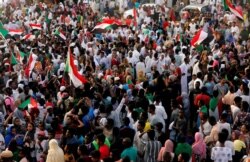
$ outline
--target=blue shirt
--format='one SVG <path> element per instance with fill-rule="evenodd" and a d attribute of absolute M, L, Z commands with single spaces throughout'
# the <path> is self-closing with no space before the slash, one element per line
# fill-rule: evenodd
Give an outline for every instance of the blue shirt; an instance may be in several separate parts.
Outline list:
<path fill-rule="evenodd" d="M 86 128 L 89 128 L 89 122 L 95 118 L 94 111 L 94 110 L 92 107 L 90 108 L 89 109 L 88 115 L 87 113 L 85 116 L 83 116 L 82 120 L 84 124 L 85 129 Z"/>

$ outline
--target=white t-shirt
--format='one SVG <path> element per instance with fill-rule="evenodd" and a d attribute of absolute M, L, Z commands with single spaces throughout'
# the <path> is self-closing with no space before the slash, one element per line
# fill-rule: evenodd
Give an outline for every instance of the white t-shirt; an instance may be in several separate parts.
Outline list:
<path fill-rule="evenodd" d="M 157 114 L 163 118 L 165 121 L 168 117 L 167 114 L 163 106 L 157 105 L 159 106 L 155 106 L 156 108 L 155 112 L 156 110 L 156 114 Z"/>
<path fill-rule="evenodd" d="M 233 118 L 234 121 L 237 115 L 240 111 L 240 108 L 236 107 L 238 106 L 232 105 L 231 106 L 231 110 Z"/>
<path fill-rule="evenodd" d="M 225 142 L 225 147 L 229 148 L 231 151 L 232 155 L 235 155 L 234 144 L 233 142 L 228 140 L 228 141 Z M 220 142 L 218 140 L 215 146 L 218 147 L 220 146 Z"/>
<path fill-rule="evenodd" d="M 229 134 L 228 139 L 230 139 L 231 135 L 231 128 L 230 124 L 226 122 L 224 123 L 218 122 L 218 132 L 220 132 L 224 129 L 227 129 Z"/>
<path fill-rule="evenodd" d="M 204 136 L 208 136 L 210 133 L 212 129 L 212 127 L 208 121 L 206 121 L 203 125 L 204 130 L 202 132 L 201 126 L 199 127 L 199 131 L 200 133 L 206 135 Z"/>
<path fill-rule="evenodd" d="M 215 162 L 225 162 L 232 161 L 232 153 L 230 149 L 226 147 L 213 147 L 212 150 L 211 155 L 211 159 Z"/>
<path fill-rule="evenodd" d="M 149 114 L 149 118 L 148 118 L 151 125 L 154 126 L 159 122 L 163 124 L 163 128 L 162 131 L 165 132 L 165 122 L 163 118 L 162 119 L 162 115 L 161 117 L 158 113 L 155 114 L 151 115 L 153 114 Z"/>

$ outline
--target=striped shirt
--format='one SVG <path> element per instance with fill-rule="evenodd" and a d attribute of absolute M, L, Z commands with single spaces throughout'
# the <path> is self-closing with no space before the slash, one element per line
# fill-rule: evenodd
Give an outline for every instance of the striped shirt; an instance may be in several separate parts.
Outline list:
<path fill-rule="evenodd" d="M 158 141 L 148 141 L 145 147 L 144 161 L 147 162 L 157 162 L 157 160 L 158 154 L 161 148 L 161 143 Z"/>

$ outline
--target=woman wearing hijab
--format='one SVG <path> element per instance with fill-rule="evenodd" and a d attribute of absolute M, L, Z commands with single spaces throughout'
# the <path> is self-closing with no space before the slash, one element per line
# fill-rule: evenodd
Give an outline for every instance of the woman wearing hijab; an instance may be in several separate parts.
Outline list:
<path fill-rule="evenodd" d="M 199 162 L 203 161 L 206 157 L 206 145 L 203 139 L 203 137 L 201 133 L 197 132 L 195 135 L 195 141 L 193 145 L 192 146 L 192 162 Z"/>
<path fill-rule="evenodd" d="M 174 158 L 174 154 L 173 151 L 174 147 L 174 143 L 170 140 L 167 140 L 165 143 L 164 147 L 162 147 L 158 155 L 158 162 L 172 162 Z"/>
<path fill-rule="evenodd" d="M 62 162 L 66 161 L 64 159 L 64 153 L 62 149 L 58 146 L 58 142 L 54 139 L 51 139 L 49 143 L 49 148 L 47 157 L 46 162 Z"/>

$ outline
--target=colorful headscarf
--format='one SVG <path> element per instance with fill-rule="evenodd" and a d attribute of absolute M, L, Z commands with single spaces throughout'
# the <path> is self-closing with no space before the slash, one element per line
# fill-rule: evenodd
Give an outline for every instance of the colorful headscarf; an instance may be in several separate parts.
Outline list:
<path fill-rule="evenodd" d="M 197 132 L 195 135 L 195 141 L 193 145 L 192 144 L 192 149 L 193 153 L 201 156 L 201 158 L 205 158 L 206 156 L 206 145 L 203 139 L 203 137 L 201 133 Z"/>
<path fill-rule="evenodd" d="M 164 161 L 164 156 L 165 152 L 167 152 L 172 153 L 174 148 L 174 144 L 171 140 L 167 140 L 165 143 L 164 147 L 162 147 L 158 155 L 158 159 L 156 160 L 160 161 Z"/>

